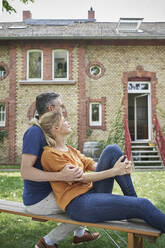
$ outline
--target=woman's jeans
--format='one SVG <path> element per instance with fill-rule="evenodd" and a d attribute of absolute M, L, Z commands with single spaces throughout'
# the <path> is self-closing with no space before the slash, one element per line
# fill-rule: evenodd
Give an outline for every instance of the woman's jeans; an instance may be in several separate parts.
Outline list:
<path fill-rule="evenodd" d="M 66 209 L 68 216 L 73 219 L 78 221 L 91 222 L 100 222 L 107 221 L 128 219 L 133 218 L 138 218 L 142 219 L 152 226 L 160 230 L 165 233 L 165 215 L 160 211 L 148 200 L 144 198 L 138 198 L 134 189 L 130 175 L 124 175 L 122 176 L 116 176 L 115 178 L 111 178 L 99 181 L 94 183 L 93 189 L 86 193 L 77 197 L 70 202 Z M 116 145 L 111 145 L 106 147 L 100 157 L 96 170 L 99 171 L 105 170 L 113 167 L 115 163 L 119 158 L 122 154 L 120 148 Z M 124 196 L 112 194 L 114 179 L 118 182 L 124 194 Z"/>

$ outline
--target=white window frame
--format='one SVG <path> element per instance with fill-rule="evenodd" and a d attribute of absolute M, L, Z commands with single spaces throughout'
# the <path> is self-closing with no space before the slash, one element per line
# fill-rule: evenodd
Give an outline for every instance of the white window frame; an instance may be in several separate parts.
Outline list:
<path fill-rule="evenodd" d="M 69 51 L 66 49 L 54 49 L 52 52 L 52 79 L 56 81 L 62 81 L 69 80 Z M 57 51 L 61 52 L 66 51 L 67 57 L 67 74 L 66 78 L 55 78 L 55 64 L 54 66 L 55 58 L 55 52 Z"/>
<path fill-rule="evenodd" d="M 0 116 L 0 118 L 2 114 L 4 114 L 4 120 L 1 120 L 1 117 L 0 120 L 0 127 L 5 127 L 6 123 L 6 109 L 5 104 L 0 104 Z M 4 109 L 5 110 L 2 109 L 3 107 Z"/>
<path fill-rule="evenodd" d="M 30 49 L 32 50 L 28 50 L 27 53 L 27 80 L 32 81 L 36 81 L 43 80 L 43 51 L 39 49 Z M 32 52 L 41 52 L 41 78 L 29 78 L 29 54 Z"/>
<path fill-rule="evenodd" d="M 99 102 L 92 102 L 90 103 L 89 112 L 89 125 L 92 126 L 102 126 L 102 104 Z M 92 121 L 92 105 L 94 105 L 95 104 L 99 104 L 99 121 Z"/>
<path fill-rule="evenodd" d="M 147 96 L 148 100 L 148 139 L 146 140 L 140 140 L 140 142 L 151 140 L 152 134 L 152 112 L 151 107 L 152 109 L 151 104 L 152 106 L 151 101 L 151 84 L 148 80 L 147 82 L 145 81 L 129 81 L 128 84 L 128 93 L 135 94 L 145 94 L 149 96 Z M 148 89 L 141 89 L 129 90 L 129 86 L 130 82 L 132 84 L 144 84 L 148 85 Z M 134 117 L 135 122 L 136 121 L 136 117 Z M 139 140 L 135 140 L 135 141 L 132 142 L 136 142 Z M 136 114 L 134 110 L 135 116 Z M 135 132 L 136 134 L 136 129 Z M 136 135 L 135 138 L 136 139 Z"/>
<path fill-rule="evenodd" d="M 141 93 L 150 93 L 151 89 L 151 85 L 150 82 L 143 81 L 145 82 L 141 81 L 129 81 L 128 84 L 128 93 L 136 93 L 134 94 Z M 129 84 L 135 84 L 133 85 L 140 84 L 144 84 L 148 85 L 148 89 L 141 89 L 129 90 Z"/>

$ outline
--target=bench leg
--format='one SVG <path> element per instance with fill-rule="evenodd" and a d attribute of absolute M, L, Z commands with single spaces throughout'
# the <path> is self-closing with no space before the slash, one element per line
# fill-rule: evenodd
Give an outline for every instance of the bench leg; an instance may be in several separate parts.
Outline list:
<path fill-rule="evenodd" d="M 142 237 L 137 237 L 136 235 L 132 233 L 128 233 L 128 248 L 144 248 L 144 238 Z"/>

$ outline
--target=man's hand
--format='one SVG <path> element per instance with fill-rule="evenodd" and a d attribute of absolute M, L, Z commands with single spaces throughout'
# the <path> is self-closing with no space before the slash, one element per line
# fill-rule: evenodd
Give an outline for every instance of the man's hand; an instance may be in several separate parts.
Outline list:
<path fill-rule="evenodd" d="M 81 168 L 77 166 L 75 166 L 71 164 L 67 164 L 59 173 L 60 173 L 59 180 L 60 181 L 80 181 L 83 174 L 83 172 L 82 168 Z"/>

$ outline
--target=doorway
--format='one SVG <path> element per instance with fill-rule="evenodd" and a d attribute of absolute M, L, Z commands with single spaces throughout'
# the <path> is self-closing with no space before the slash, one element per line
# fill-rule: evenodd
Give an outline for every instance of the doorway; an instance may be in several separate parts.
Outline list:
<path fill-rule="evenodd" d="M 147 141 L 151 139 L 152 128 L 151 127 L 151 101 L 150 84 L 147 82 L 129 82 L 128 85 L 128 122 L 131 139 L 134 142 L 143 142 Z"/>

